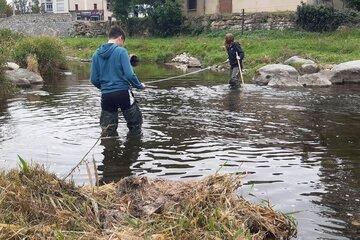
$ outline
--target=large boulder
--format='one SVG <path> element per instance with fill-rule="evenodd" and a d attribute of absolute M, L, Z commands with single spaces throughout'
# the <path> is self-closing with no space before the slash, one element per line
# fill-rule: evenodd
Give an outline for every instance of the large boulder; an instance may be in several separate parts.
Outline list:
<path fill-rule="evenodd" d="M 268 86 L 277 87 L 298 87 L 303 86 L 296 80 L 298 79 L 293 77 L 286 71 L 282 71 L 272 76 L 270 81 L 268 82 Z"/>
<path fill-rule="evenodd" d="M 257 70 L 256 74 L 252 81 L 254 83 L 260 85 L 268 85 L 268 83 L 272 80 L 274 80 L 273 83 L 274 85 L 276 81 L 278 83 L 282 82 L 283 84 L 286 79 L 293 84 L 295 79 L 295 81 L 296 81 L 299 75 L 298 71 L 293 67 L 288 65 L 278 64 L 271 64 L 263 67 Z"/>
<path fill-rule="evenodd" d="M 332 71 L 332 75 L 329 80 L 333 83 L 337 84 L 342 83 L 360 83 L 360 60 L 356 60 L 356 61 L 345 62 L 335 66 L 331 71 Z"/>
<path fill-rule="evenodd" d="M 9 79 L 12 83 L 18 86 L 25 87 L 27 87 L 31 85 L 32 84 L 41 84 L 44 82 L 43 78 L 39 75 L 26 69 L 20 68 L 16 70 L 9 70 L 5 71 L 5 77 Z"/>
<path fill-rule="evenodd" d="M 290 58 L 284 62 L 285 64 L 293 66 L 300 66 L 304 64 L 315 64 L 315 62 L 309 59 L 305 59 L 298 56 L 294 56 Z"/>
<path fill-rule="evenodd" d="M 314 87 L 318 86 L 320 87 L 331 86 L 332 84 L 329 79 L 332 75 L 332 72 L 329 70 L 324 70 L 320 72 L 312 74 L 306 74 L 298 78 L 298 83 L 303 86 L 306 87 L 310 87 L 308 86 Z"/>

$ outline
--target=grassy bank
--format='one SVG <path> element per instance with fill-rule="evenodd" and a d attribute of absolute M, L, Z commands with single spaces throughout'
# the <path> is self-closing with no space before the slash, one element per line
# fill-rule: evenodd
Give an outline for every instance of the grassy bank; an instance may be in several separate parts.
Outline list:
<path fill-rule="evenodd" d="M 296 234 L 296 226 L 291 218 L 281 213 L 275 211 L 268 205 L 261 206 L 247 202 L 244 198 L 235 196 L 234 192 L 240 185 L 243 176 L 233 175 L 217 175 L 210 176 L 200 181 L 186 182 L 151 180 L 141 177 L 131 177 L 123 179 L 118 183 L 109 184 L 99 187 L 77 187 L 72 183 L 63 181 L 40 167 L 30 167 L 23 161 L 21 171 L 14 170 L 7 173 L 0 172 L 0 239 L 7 239 L 139 239 L 259 239 L 289 239 Z"/>
<path fill-rule="evenodd" d="M 329 33 L 313 33 L 296 30 L 276 31 L 267 31 L 249 32 L 242 36 L 236 36 L 241 43 L 246 53 L 245 67 L 248 69 L 250 74 L 256 69 L 268 63 L 278 63 L 294 55 L 299 55 L 313 59 L 320 63 L 328 64 L 360 59 L 359 43 L 360 35 L 360 29 L 348 29 Z M 130 52 L 138 55 L 143 61 L 150 62 L 162 62 L 180 53 L 187 52 L 199 58 L 207 66 L 221 62 L 226 59 L 226 54 L 222 46 L 225 32 L 213 32 L 215 33 L 197 36 L 185 36 L 170 38 L 128 38 L 126 41 L 126 47 Z M 97 38 L 67 38 L 63 39 L 68 55 L 84 58 L 90 58 L 93 52 L 98 46 L 107 40 L 103 37 Z"/>

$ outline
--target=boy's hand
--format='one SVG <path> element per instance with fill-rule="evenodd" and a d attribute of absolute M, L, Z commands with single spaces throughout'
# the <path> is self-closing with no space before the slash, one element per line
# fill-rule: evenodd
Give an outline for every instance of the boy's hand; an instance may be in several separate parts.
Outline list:
<path fill-rule="evenodd" d="M 239 60 L 241 60 L 240 56 L 235 57 Z"/>

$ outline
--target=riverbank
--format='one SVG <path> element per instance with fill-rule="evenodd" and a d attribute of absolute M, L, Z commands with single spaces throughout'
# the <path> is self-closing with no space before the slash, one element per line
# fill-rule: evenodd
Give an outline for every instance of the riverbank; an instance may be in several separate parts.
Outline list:
<path fill-rule="evenodd" d="M 246 78 L 250 79 L 258 68 L 270 63 L 277 63 L 282 62 L 292 56 L 297 55 L 315 60 L 316 62 L 324 64 L 337 64 L 343 62 L 360 59 L 360 52 L 358 51 L 360 35 L 360 29 L 344 29 L 329 33 L 314 33 L 297 30 L 280 30 L 248 32 L 241 36 L 235 34 L 236 39 L 240 41 L 246 53 L 245 66 L 247 70 Z M 143 62 L 164 62 L 179 54 L 186 52 L 200 59 L 204 66 L 208 66 L 225 61 L 227 56 L 223 46 L 225 32 L 214 32 L 210 34 L 195 36 L 183 36 L 171 38 L 128 38 L 126 41 L 126 47 L 130 52 L 138 55 Z M 97 47 L 106 41 L 106 37 L 99 37 L 97 38 L 64 38 L 63 41 L 68 55 L 85 59 L 89 59 Z"/>
<path fill-rule="evenodd" d="M 132 177 L 124 178 L 120 182 L 104 185 L 100 187 L 77 187 L 72 183 L 63 181 L 38 166 L 30 167 L 23 161 L 21 171 L 15 170 L 0 174 L 0 238 L 8 238 L 19 239 L 26 237 L 66 239 L 70 238 L 97 239 L 107 239 L 114 237 L 125 239 L 281 239 L 289 239 L 296 235 L 296 226 L 292 218 L 281 213 L 275 211 L 268 205 L 261 206 L 247 202 L 243 197 L 237 197 L 234 193 L 241 184 L 243 177 L 238 175 L 222 175 L 216 174 L 199 181 L 184 182 L 160 180 L 149 180 L 144 177 Z"/>

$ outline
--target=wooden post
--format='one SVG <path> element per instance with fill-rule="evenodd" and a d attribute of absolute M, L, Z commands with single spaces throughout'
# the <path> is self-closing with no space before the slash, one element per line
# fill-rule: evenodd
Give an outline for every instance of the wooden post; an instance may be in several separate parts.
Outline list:
<path fill-rule="evenodd" d="M 244 32 L 245 18 L 245 9 L 242 9 L 242 25 L 241 30 L 241 34 L 242 36 Z"/>

